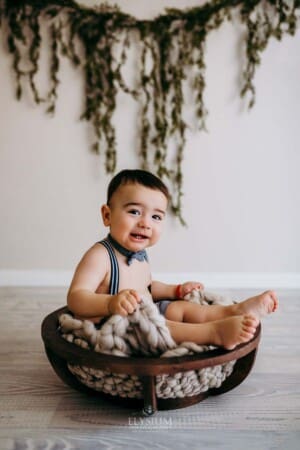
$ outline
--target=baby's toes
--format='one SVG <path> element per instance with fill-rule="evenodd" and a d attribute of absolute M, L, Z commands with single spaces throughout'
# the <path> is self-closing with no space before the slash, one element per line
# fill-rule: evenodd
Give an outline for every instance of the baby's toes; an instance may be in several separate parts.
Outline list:
<path fill-rule="evenodd" d="M 273 303 L 272 312 L 276 311 L 276 310 L 278 307 L 278 300 L 275 292 L 272 291 L 271 297 L 273 301 Z"/>
<path fill-rule="evenodd" d="M 259 322 L 258 318 L 255 316 L 251 314 L 249 314 L 244 316 L 244 321 L 242 322 L 248 326 L 253 327 L 257 328 L 256 327 L 258 326 Z"/>
<path fill-rule="evenodd" d="M 253 338 L 255 331 L 254 329 L 254 332 L 244 331 L 242 332 L 240 336 L 241 336 L 242 340 L 245 342 L 247 342 Z"/>

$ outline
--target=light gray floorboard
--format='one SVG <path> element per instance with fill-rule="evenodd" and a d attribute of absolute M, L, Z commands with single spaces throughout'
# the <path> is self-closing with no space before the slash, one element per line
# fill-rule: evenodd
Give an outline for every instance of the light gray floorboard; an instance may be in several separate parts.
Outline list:
<path fill-rule="evenodd" d="M 40 334 L 41 321 L 47 314 L 65 303 L 66 289 L 26 288 L 0 288 L 0 450 L 51 449 L 176 449 L 218 449 L 291 450 L 300 448 L 300 329 L 299 325 L 300 291 L 279 291 L 280 305 L 278 312 L 263 321 L 262 339 L 255 365 L 251 373 L 243 383 L 232 391 L 217 397 L 212 397 L 197 405 L 179 410 L 163 411 L 149 418 L 142 417 L 139 411 L 121 408 L 106 401 L 88 397 L 65 386 L 53 371 L 45 355 Z M 238 300 L 254 294 L 249 291 L 226 292 Z"/>

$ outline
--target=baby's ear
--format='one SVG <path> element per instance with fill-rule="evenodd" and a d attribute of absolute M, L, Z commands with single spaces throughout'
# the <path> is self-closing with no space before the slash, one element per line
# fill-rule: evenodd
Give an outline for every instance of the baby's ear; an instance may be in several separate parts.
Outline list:
<path fill-rule="evenodd" d="M 109 226 L 110 225 L 110 221 L 111 213 L 110 208 L 109 206 L 105 204 L 106 205 L 102 205 L 101 210 L 101 212 L 103 223 L 105 226 Z"/>

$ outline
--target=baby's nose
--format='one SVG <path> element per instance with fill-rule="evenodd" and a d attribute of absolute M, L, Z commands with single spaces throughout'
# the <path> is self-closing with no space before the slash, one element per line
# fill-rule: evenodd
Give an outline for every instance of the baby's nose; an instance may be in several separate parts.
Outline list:
<path fill-rule="evenodd" d="M 141 217 L 139 222 L 139 226 L 143 228 L 150 228 L 150 219 L 148 217 L 144 216 L 145 217 Z"/>

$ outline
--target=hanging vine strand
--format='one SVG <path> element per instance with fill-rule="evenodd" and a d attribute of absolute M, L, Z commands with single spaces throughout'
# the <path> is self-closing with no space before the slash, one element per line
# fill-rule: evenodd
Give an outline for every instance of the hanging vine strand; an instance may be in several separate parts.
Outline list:
<path fill-rule="evenodd" d="M 0 17 L 3 32 L 6 36 L 7 48 L 12 57 L 12 65 L 15 77 L 17 99 L 21 99 L 27 84 L 32 94 L 34 102 L 44 104 L 48 113 L 54 113 L 58 93 L 60 58 L 65 57 L 71 60 L 75 68 L 81 70 L 85 81 L 85 103 L 81 118 L 92 125 L 95 138 L 92 149 L 105 155 L 105 168 L 108 174 L 115 172 L 117 161 L 117 144 L 113 116 L 117 106 L 117 95 L 120 90 L 126 93 L 140 104 L 140 148 L 141 166 L 154 171 L 169 184 L 172 194 L 172 211 L 184 223 L 182 213 L 183 180 L 182 167 L 187 130 L 191 127 L 185 118 L 185 88 L 187 84 L 194 93 L 195 102 L 194 109 L 199 129 L 206 129 L 205 121 L 208 113 L 204 101 L 205 79 L 205 45 L 208 34 L 222 25 L 225 20 L 233 21 L 233 17 L 239 17 L 245 28 L 245 63 L 241 96 L 247 97 L 248 107 L 253 107 L 255 100 L 255 72 L 261 61 L 261 56 L 271 37 L 281 40 L 284 34 L 295 35 L 299 22 L 300 0 L 214 0 L 196 7 L 185 9 L 170 8 L 153 20 L 139 20 L 106 2 L 91 9 L 71 0 L 8 0 L 0 0 Z M 42 37 L 41 29 L 48 29 L 50 48 L 50 83 L 48 92 L 42 95 L 36 81 L 39 66 Z M 129 86 L 124 78 L 122 70 L 127 62 L 131 47 L 135 48 L 140 63 L 135 68 L 138 74 L 136 86 Z M 170 141 L 176 146 L 171 158 Z"/>

